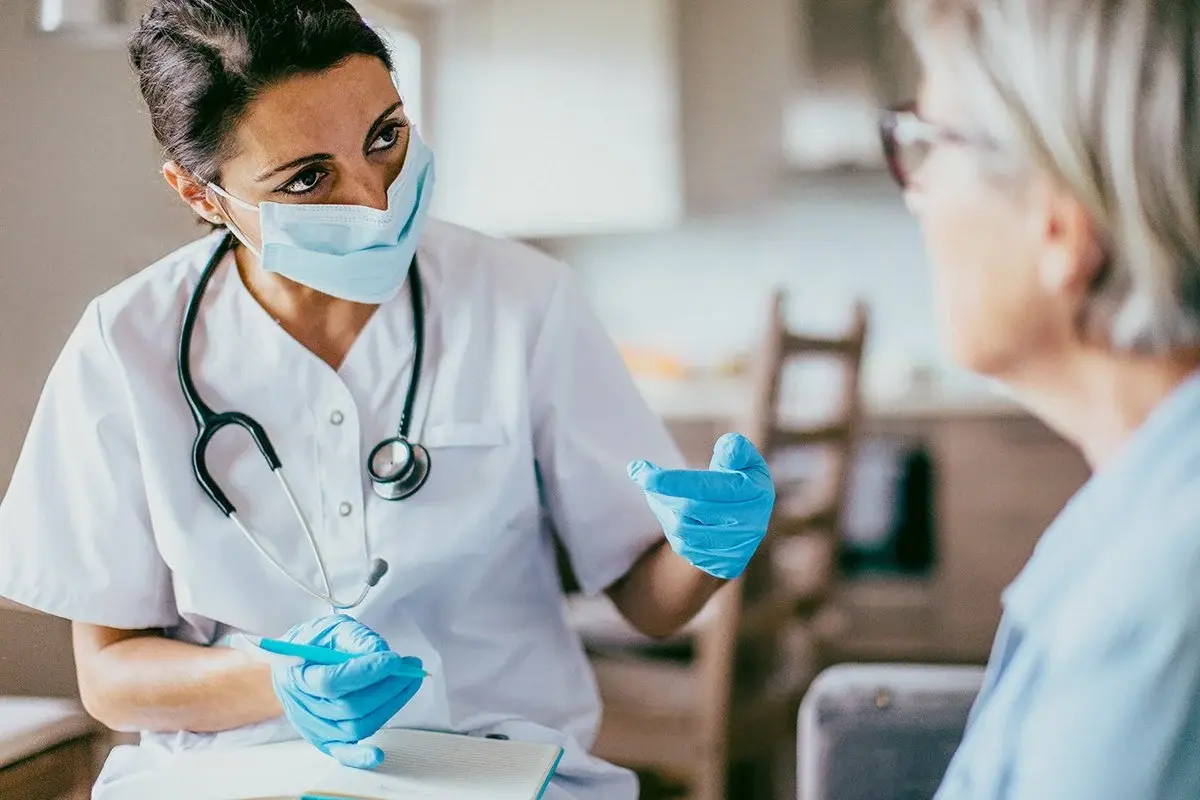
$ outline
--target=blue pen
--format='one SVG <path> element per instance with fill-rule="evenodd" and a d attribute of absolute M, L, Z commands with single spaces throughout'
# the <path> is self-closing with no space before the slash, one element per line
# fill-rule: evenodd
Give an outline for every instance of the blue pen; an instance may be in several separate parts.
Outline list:
<path fill-rule="evenodd" d="M 298 658 L 309 664 L 334 665 L 344 663 L 359 654 L 342 651 L 333 648 L 287 642 L 243 633 L 235 635 L 259 650 L 284 656 Z M 420 678 L 428 677 L 429 673 L 420 668 L 403 665 L 398 675 L 399 677 Z M 237 647 L 235 637 L 230 637 L 230 644 L 245 653 L 246 647 Z"/>

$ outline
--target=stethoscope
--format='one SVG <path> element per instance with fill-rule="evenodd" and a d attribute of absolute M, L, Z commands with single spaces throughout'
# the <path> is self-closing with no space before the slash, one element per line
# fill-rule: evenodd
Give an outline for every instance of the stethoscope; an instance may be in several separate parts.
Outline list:
<path fill-rule="evenodd" d="M 335 599 L 328 572 L 315 536 L 286 477 L 280 460 L 264 428 L 250 416 L 238 411 L 216 412 L 204 402 L 194 384 L 189 363 L 192 335 L 202 298 L 216 269 L 230 250 L 235 240 L 233 234 L 226 234 L 209 259 L 187 304 L 180 334 L 178 357 L 178 376 L 181 388 L 197 425 L 192 454 L 193 473 L 199 485 L 225 516 L 232 520 L 259 552 L 294 584 L 336 611 L 350 609 L 360 604 L 389 569 L 385 559 L 372 556 L 364 525 L 364 551 L 366 570 L 362 588 L 353 602 L 343 603 Z M 216 433 L 230 425 L 240 427 L 248 433 L 282 487 L 304 531 L 319 569 L 325 592 L 314 589 L 295 577 L 267 550 L 239 517 L 235 507 L 212 476 L 207 465 L 207 447 Z M 420 377 L 424 339 L 424 311 L 420 276 L 414 255 L 408 274 L 414 333 L 413 367 L 396 435 L 381 441 L 370 453 L 366 466 L 375 493 L 385 500 L 400 500 L 415 494 L 426 483 L 430 468 L 430 454 L 422 444 L 409 442 L 409 430 Z"/>

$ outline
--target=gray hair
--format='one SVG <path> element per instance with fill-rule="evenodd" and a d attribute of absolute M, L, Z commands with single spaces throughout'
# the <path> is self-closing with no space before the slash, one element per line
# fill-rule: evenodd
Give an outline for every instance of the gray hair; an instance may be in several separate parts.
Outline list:
<path fill-rule="evenodd" d="M 925 65 L 933 47 L 952 58 L 966 81 L 975 124 L 1025 166 L 1044 170 L 1085 205 L 1109 257 L 1092 287 L 1080 320 L 1082 331 L 1116 350 L 1158 354 L 1200 346 L 1200 3 L 1195 0 L 900 0 L 903 24 Z"/>

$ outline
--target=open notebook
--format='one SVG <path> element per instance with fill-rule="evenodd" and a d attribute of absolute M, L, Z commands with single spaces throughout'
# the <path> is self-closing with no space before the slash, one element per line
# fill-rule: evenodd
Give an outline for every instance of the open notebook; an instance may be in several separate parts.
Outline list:
<path fill-rule="evenodd" d="M 543 795 L 563 754 L 557 745 L 490 739 L 455 734 L 385 728 L 369 740 L 387 754 L 383 763 L 374 770 L 359 770 L 343 767 L 301 740 L 243 748 L 183 751 L 162 765 L 122 782 L 122 800 L 294 800 L 305 797 L 368 800 L 426 800 L 451 797 L 460 800 L 536 800 Z"/>

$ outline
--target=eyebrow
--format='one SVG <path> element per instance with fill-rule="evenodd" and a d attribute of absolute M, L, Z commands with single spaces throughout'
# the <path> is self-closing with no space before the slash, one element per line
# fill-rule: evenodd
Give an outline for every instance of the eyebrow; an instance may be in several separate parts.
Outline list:
<path fill-rule="evenodd" d="M 279 173 L 287 171 L 297 167 L 313 163 L 333 160 L 334 155 L 326 153 L 318 153 L 304 156 L 268 170 L 258 175 L 253 179 L 257 182 L 264 181 Z"/>
<path fill-rule="evenodd" d="M 394 103 L 387 108 L 378 116 L 370 127 L 364 141 L 363 148 L 365 152 L 368 149 L 376 134 L 381 125 L 385 122 L 386 118 L 402 106 L 402 100 Z"/>
<path fill-rule="evenodd" d="M 298 158 L 263 172 L 253 178 L 257 182 L 264 181 L 280 173 L 309 164 L 334 160 L 334 155 L 327 153 L 315 153 Z M 381 126 L 388 116 L 402 106 L 402 100 L 392 104 L 379 115 L 369 128 L 364 144 L 364 150 L 369 146 L 377 130 Z"/>

